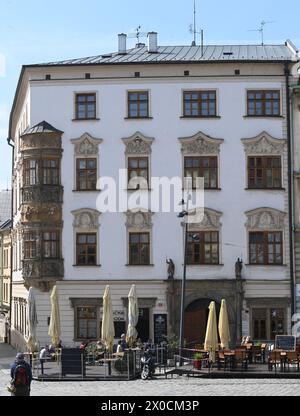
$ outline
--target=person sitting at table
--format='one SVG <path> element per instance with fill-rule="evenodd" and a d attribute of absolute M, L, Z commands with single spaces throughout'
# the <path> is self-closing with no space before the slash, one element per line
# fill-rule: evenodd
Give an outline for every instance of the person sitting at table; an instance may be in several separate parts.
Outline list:
<path fill-rule="evenodd" d="M 122 345 L 122 341 L 120 339 L 118 342 L 116 353 L 118 354 L 124 352 L 123 349 Z"/>
<path fill-rule="evenodd" d="M 128 348 L 128 345 L 126 341 L 126 336 L 127 335 L 123 334 L 121 336 L 121 341 L 122 351 L 126 351 L 124 350 Z"/>
<path fill-rule="evenodd" d="M 49 346 L 47 345 L 40 351 L 39 358 L 41 366 L 41 374 L 44 374 L 44 364 L 46 361 L 46 360 L 51 358 L 50 352 L 49 350 Z"/>

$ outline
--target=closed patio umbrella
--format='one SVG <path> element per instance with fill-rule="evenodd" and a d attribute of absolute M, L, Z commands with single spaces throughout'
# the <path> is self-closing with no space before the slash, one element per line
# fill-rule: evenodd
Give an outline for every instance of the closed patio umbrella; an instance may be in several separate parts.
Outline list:
<path fill-rule="evenodd" d="M 131 289 L 128 296 L 128 320 L 127 337 L 126 335 L 127 342 L 130 346 L 136 341 L 138 333 L 136 329 L 136 326 L 138 322 L 139 315 L 138 302 L 136 293 L 136 289 L 135 285 L 132 285 Z"/>
<path fill-rule="evenodd" d="M 226 301 L 224 298 L 221 303 L 221 306 L 219 318 L 219 324 L 218 326 L 221 345 L 221 348 L 228 349 L 229 347 L 230 337 L 230 333 L 228 317 Z"/>
<path fill-rule="evenodd" d="M 209 314 L 207 324 L 204 348 L 205 351 L 209 352 L 209 358 L 211 362 L 215 362 L 215 352 L 217 348 L 218 350 L 218 338 L 217 325 L 216 310 L 215 303 L 216 302 L 212 301 L 209 306 Z"/>
<path fill-rule="evenodd" d="M 27 321 L 28 335 L 26 338 L 26 343 L 29 351 L 34 353 L 37 349 L 37 347 L 36 330 L 38 322 L 37 317 L 36 305 L 33 288 L 30 288 L 28 296 L 27 307 L 27 318 L 26 316 Z"/>
<path fill-rule="evenodd" d="M 112 352 L 115 334 L 112 304 L 110 292 L 110 287 L 108 284 L 105 289 L 105 292 L 103 298 L 103 308 L 102 325 L 102 329 L 101 331 L 102 335 L 102 339 L 108 351 Z"/>
<path fill-rule="evenodd" d="M 59 310 L 58 295 L 57 286 L 54 286 L 50 297 L 51 303 L 51 315 L 49 329 L 48 334 L 51 338 L 51 341 L 53 345 L 58 346 L 59 343 L 61 338 L 60 316 Z"/>

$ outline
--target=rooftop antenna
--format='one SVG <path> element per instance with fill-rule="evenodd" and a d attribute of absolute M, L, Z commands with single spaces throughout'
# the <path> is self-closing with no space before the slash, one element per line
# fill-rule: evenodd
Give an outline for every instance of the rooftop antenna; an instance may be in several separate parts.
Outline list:
<path fill-rule="evenodd" d="M 137 38 L 137 44 L 140 44 L 140 38 L 143 37 L 147 37 L 148 35 L 148 33 L 144 32 L 141 31 L 141 25 L 139 25 L 135 30 L 134 28 L 134 33 L 130 33 L 128 36 L 128 38 Z"/>
<path fill-rule="evenodd" d="M 266 21 L 262 20 L 261 24 L 260 22 L 260 27 L 259 29 L 249 30 L 247 31 L 253 31 L 260 32 L 261 36 L 261 44 L 263 47 L 264 43 L 264 28 L 266 24 L 275 23 L 275 21 Z"/>
<path fill-rule="evenodd" d="M 203 55 L 204 36 L 204 32 L 202 29 L 199 31 L 197 31 L 196 22 L 196 13 L 197 15 L 196 8 L 196 0 L 194 0 L 194 23 L 189 25 L 189 30 L 193 35 L 193 39 L 191 47 L 192 46 L 196 46 L 197 34 L 200 34 L 201 36 L 201 58 Z"/>

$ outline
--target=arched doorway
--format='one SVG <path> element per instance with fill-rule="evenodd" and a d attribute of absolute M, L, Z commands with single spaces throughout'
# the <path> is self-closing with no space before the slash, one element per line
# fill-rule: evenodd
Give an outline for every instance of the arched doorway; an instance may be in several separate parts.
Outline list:
<path fill-rule="evenodd" d="M 212 300 L 206 299 L 197 299 L 187 306 L 185 311 L 184 330 L 184 337 L 188 345 L 189 344 L 203 344 L 205 339 L 206 328 L 209 311 L 209 305 Z M 215 301 L 216 305 L 217 319 L 218 319 L 220 308 L 220 304 Z"/>

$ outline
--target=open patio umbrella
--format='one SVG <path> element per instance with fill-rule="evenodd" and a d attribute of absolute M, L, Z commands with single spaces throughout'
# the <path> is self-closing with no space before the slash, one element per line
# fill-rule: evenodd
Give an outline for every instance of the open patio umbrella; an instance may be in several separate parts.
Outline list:
<path fill-rule="evenodd" d="M 36 329 L 38 324 L 36 306 L 33 288 L 30 288 L 29 291 L 27 305 L 27 315 L 26 317 L 27 321 L 28 335 L 26 338 L 26 342 L 29 352 L 34 352 L 38 349 L 37 348 Z"/>
<path fill-rule="evenodd" d="M 136 326 L 138 322 L 139 315 L 138 302 L 136 293 L 136 289 L 135 285 L 132 285 L 131 289 L 128 296 L 128 323 L 127 334 L 126 339 L 128 344 L 131 346 L 137 338 L 138 333 L 136 329 Z"/>
<path fill-rule="evenodd" d="M 221 348 L 228 349 L 229 347 L 230 337 L 230 333 L 228 317 L 227 308 L 225 299 L 223 299 L 221 303 L 221 306 L 219 318 L 219 324 L 218 326 L 221 345 Z"/>
<path fill-rule="evenodd" d="M 59 343 L 61 338 L 60 316 L 59 310 L 58 295 L 57 286 L 54 286 L 50 297 L 51 303 L 51 315 L 49 329 L 48 334 L 51 338 L 51 341 L 54 346 L 58 346 Z"/>
<path fill-rule="evenodd" d="M 218 350 L 218 338 L 217 325 L 216 310 L 215 303 L 216 302 L 212 301 L 209 306 L 209 314 L 207 324 L 204 348 L 205 351 L 209 352 L 209 358 L 211 362 L 215 362 L 215 352 L 217 348 Z"/>
<path fill-rule="evenodd" d="M 102 336 L 102 340 L 104 343 L 108 351 L 112 352 L 115 334 L 112 304 L 110 292 L 110 287 L 108 284 L 105 289 L 105 292 L 103 298 L 103 306 L 102 327 L 102 331 L 101 329 Z"/>

